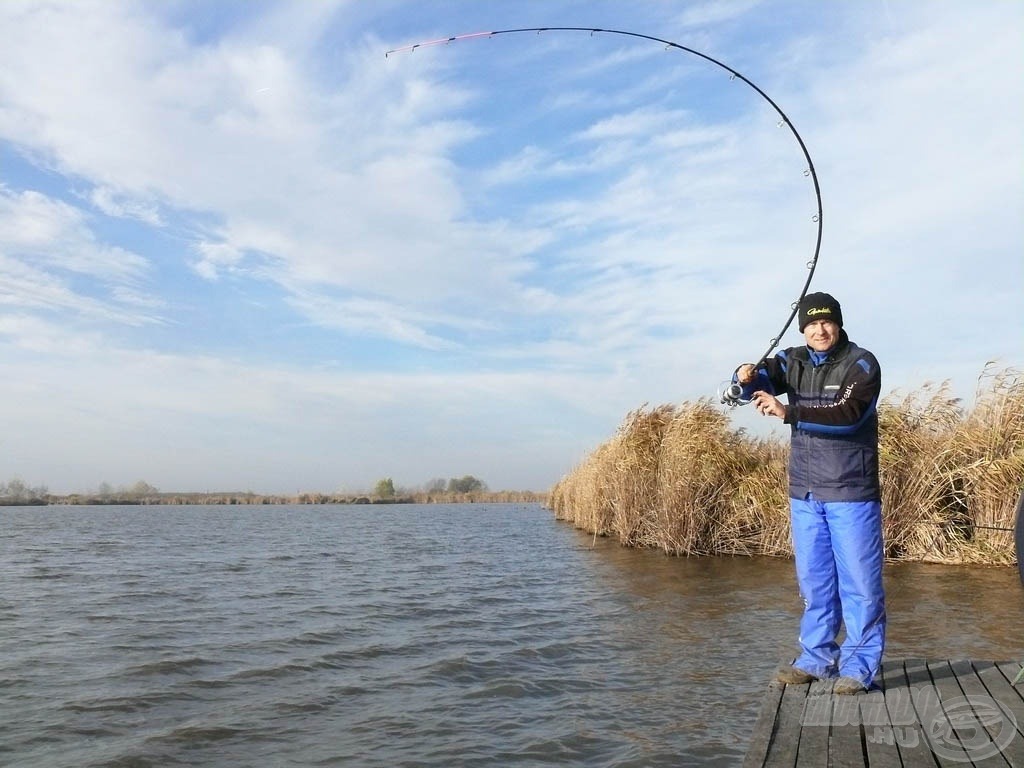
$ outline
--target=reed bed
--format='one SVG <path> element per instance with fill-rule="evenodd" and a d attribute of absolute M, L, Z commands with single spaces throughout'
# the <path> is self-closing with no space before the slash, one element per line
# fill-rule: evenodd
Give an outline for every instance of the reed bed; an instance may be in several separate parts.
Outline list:
<path fill-rule="evenodd" d="M 792 555 L 787 492 L 788 440 L 756 438 L 731 427 L 727 412 L 707 399 L 675 405 L 645 406 L 628 414 L 614 436 L 588 456 L 550 491 L 548 505 L 558 517 L 597 536 L 614 537 L 624 545 L 657 548 L 674 555 Z M 968 411 L 951 395 L 949 383 L 927 384 L 915 393 L 892 393 L 879 404 L 883 518 L 887 558 L 904 560 L 1004 565 L 1016 562 L 1011 531 L 1017 499 L 1024 486 L 1024 378 L 1016 368 L 997 370 L 989 364 L 982 373 L 973 407 Z"/>

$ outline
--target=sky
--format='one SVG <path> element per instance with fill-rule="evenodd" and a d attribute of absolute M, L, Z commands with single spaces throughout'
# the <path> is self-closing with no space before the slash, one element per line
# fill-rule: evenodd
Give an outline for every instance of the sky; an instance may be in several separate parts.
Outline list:
<path fill-rule="evenodd" d="M 402 0 L 172 0 L 161 2 L 2 0 L 0 18 L 0 476 L 65 494 L 144 481 L 164 491 L 356 492 L 385 477 L 414 489 L 432 479 L 475 475 L 493 489 L 546 490 L 610 437 L 633 408 L 712 398 L 737 364 L 760 357 L 780 331 L 806 280 L 818 233 L 816 193 L 801 146 L 774 108 L 743 80 L 698 55 L 632 36 L 581 32 L 512 33 L 384 54 L 410 44 L 474 32 L 556 26 L 623 30 L 667 40 L 714 58 L 752 81 L 786 114 L 812 159 L 823 203 L 821 248 L 811 287 L 839 298 L 849 336 L 881 359 L 885 395 L 945 381 L 968 405 L 990 360 L 1000 369 L 1024 366 L 1024 4 L 1016 0 L 717 0 L 709 2 Z M 784 433 L 741 407 L 731 421 L 756 434 Z M 781 346 L 802 341 L 791 325 Z"/>

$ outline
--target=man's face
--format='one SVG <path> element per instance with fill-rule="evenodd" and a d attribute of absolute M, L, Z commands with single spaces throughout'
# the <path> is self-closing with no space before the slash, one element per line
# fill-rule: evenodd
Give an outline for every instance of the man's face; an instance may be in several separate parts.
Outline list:
<path fill-rule="evenodd" d="M 806 343 L 811 349 L 817 352 L 827 352 L 838 342 L 840 328 L 835 322 L 828 320 L 815 320 L 806 325 L 803 332 Z"/>

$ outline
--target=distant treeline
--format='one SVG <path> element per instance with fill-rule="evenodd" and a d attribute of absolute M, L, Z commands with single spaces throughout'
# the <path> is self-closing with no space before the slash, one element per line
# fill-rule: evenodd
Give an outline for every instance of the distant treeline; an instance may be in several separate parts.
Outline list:
<path fill-rule="evenodd" d="M 478 503 L 543 503 L 547 498 L 547 492 L 519 491 L 481 491 L 465 493 L 436 493 L 418 492 L 400 496 L 380 497 L 374 495 L 303 493 L 292 496 L 229 492 L 219 493 L 165 493 L 110 495 L 77 494 L 59 495 L 44 493 L 39 495 L 15 497 L 0 495 L 0 506 L 89 505 L 290 505 L 317 504 L 387 504 Z"/>
<path fill-rule="evenodd" d="M 7 483 L 0 483 L 0 506 L 27 505 L 45 505 L 48 492 L 47 486 L 30 486 L 19 478 L 15 478 Z"/>
<path fill-rule="evenodd" d="M 293 495 L 259 494 L 250 491 L 214 492 L 163 492 L 144 481 L 116 488 L 104 481 L 95 492 L 64 494 L 50 494 L 46 486 L 30 486 L 18 478 L 0 484 L 0 506 L 89 505 L 207 505 L 338 504 L 495 503 L 545 502 L 549 492 L 517 491 L 490 491 L 486 483 L 470 475 L 457 478 L 434 478 L 418 489 L 396 488 L 390 477 L 378 481 L 373 492 L 326 493 L 308 492 Z"/>
<path fill-rule="evenodd" d="M 558 516 L 595 535 L 615 537 L 624 545 L 659 548 L 671 554 L 792 555 L 787 493 L 788 439 L 757 439 L 730 427 L 728 413 L 708 400 L 630 412 L 615 437 L 601 445 L 553 488 L 547 504 Z M 894 392 L 879 405 L 883 523 L 887 558 L 958 563 L 1011 564 L 1016 560 L 1012 529 L 1016 504 L 1024 486 L 1024 380 L 1020 371 L 986 368 L 980 378 L 975 405 L 968 413 L 950 393 L 948 382 L 902 396 Z"/>

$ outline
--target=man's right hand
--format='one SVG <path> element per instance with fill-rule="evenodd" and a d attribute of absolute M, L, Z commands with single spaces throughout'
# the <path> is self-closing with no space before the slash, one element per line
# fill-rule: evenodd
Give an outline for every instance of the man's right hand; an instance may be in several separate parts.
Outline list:
<path fill-rule="evenodd" d="M 744 385 L 748 384 L 754 380 L 756 374 L 756 370 L 754 364 L 743 364 L 736 370 L 737 381 L 739 384 Z"/>

